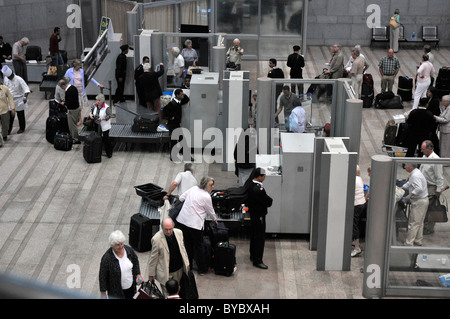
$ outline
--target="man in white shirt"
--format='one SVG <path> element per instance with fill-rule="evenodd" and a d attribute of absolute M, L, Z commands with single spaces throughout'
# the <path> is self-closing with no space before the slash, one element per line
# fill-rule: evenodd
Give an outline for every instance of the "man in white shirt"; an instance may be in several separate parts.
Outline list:
<path fill-rule="evenodd" d="M 13 96 L 16 107 L 15 111 L 17 115 L 19 122 L 19 129 L 16 134 L 20 134 L 24 132 L 26 125 L 25 115 L 25 111 L 28 107 L 28 95 L 30 94 L 30 90 L 24 79 L 17 75 L 16 76 L 9 67 L 5 65 L 2 69 L 2 73 L 4 74 L 4 83 L 8 88 Z M 8 134 L 11 133 L 15 117 L 10 112 L 10 124 Z"/>
<path fill-rule="evenodd" d="M 350 71 L 352 68 L 353 63 L 355 59 L 353 56 L 353 54 L 351 54 L 347 63 L 344 67 L 345 71 L 348 73 L 350 73 Z M 355 45 L 353 49 L 354 50 L 358 50 L 360 52 L 360 56 L 364 58 L 365 58 L 363 54 L 361 52 L 361 46 L 359 45 Z"/>
<path fill-rule="evenodd" d="M 174 58 L 173 70 L 174 72 L 174 83 L 177 87 L 181 87 L 182 81 L 183 83 L 184 64 L 185 64 L 183 56 L 180 53 L 180 49 L 177 47 L 173 47 L 171 51 Z"/>
<path fill-rule="evenodd" d="M 176 187 L 177 189 L 178 196 L 180 196 L 192 187 L 198 185 L 198 181 L 197 180 L 194 176 L 193 165 L 192 163 L 185 163 L 184 167 L 184 171 L 177 174 L 168 191 L 166 196 L 164 196 L 164 199 L 168 199 L 175 189 Z"/>
<path fill-rule="evenodd" d="M 442 165 L 438 164 L 421 164 L 420 169 L 425 178 L 427 182 L 427 187 L 429 195 L 436 195 L 438 198 L 442 192 L 448 188 L 448 186 L 444 186 L 443 169 Z M 434 151 L 434 147 L 433 143 L 429 140 L 425 140 L 421 146 L 421 150 L 423 154 L 423 158 L 437 159 L 440 158 Z M 424 222 L 424 235 L 430 234 L 434 233 L 435 222 Z"/>
<path fill-rule="evenodd" d="M 207 273 L 208 270 L 204 259 L 204 255 L 202 250 L 203 244 L 203 231 L 206 215 L 209 215 L 213 221 L 217 224 L 217 217 L 214 210 L 210 193 L 214 186 L 214 180 L 210 177 L 203 177 L 200 182 L 200 185 L 192 187 L 180 196 L 180 201 L 184 203 L 182 208 L 176 220 L 176 226 L 183 231 L 186 249 L 189 259 L 189 264 L 192 264 L 195 255 L 199 275 L 203 275 Z"/>
<path fill-rule="evenodd" d="M 406 246 L 422 246 L 424 219 L 427 211 L 429 202 L 428 197 L 427 182 L 421 171 L 417 168 L 417 164 L 406 163 L 405 168 L 408 173 L 410 173 L 408 181 L 401 187 L 409 192 L 405 199 L 411 202 L 407 237 L 405 243 Z"/>

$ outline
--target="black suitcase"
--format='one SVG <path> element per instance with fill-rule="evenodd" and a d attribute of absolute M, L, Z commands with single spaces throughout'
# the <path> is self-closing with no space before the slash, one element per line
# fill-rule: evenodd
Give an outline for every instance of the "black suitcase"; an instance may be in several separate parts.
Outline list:
<path fill-rule="evenodd" d="M 450 68 L 445 67 L 441 67 L 439 71 L 438 76 L 436 80 L 436 88 L 442 90 L 450 90 Z"/>
<path fill-rule="evenodd" d="M 62 113 L 57 114 L 59 115 L 54 115 L 47 118 L 46 123 L 46 140 L 51 143 L 53 144 L 54 142 L 54 138 L 57 133 L 69 133 L 69 131 L 67 119 L 67 115 L 66 115 Z"/>
<path fill-rule="evenodd" d="M 226 228 L 223 222 L 218 222 L 218 223 L 217 227 L 214 222 L 211 222 L 209 229 L 209 238 L 212 246 L 214 250 L 215 248 L 217 243 L 222 242 L 228 242 L 229 240 L 229 232 L 228 228 Z"/>
<path fill-rule="evenodd" d="M 214 271 L 216 275 L 220 275 L 231 276 L 233 273 L 236 266 L 236 246 L 227 242 L 220 242 L 216 244 L 214 251 Z"/>
<path fill-rule="evenodd" d="M 403 76 L 399 76 L 397 93 L 402 99 L 402 101 L 411 101 L 412 99 L 413 79 L 408 77 Z"/>
<path fill-rule="evenodd" d="M 389 120 L 386 125 L 385 127 L 383 139 L 383 144 L 386 145 L 394 146 L 395 145 L 396 135 L 397 137 L 398 126 L 395 122 L 394 120 Z"/>
<path fill-rule="evenodd" d="M 84 140 L 83 152 L 83 156 L 87 163 L 97 163 L 101 162 L 102 152 L 102 138 L 98 133 L 94 132 L 92 132 L 92 133 L 86 136 Z"/>
<path fill-rule="evenodd" d="M 401 97 L 397 95 L 390 99 L 384 99 L 379 101 L 376 105 L 377 108 L 382 109 L 403 109 L 403 106 Z"/>
<path fill-rule="evenodd" d="M 157 132 L 157 129 L 159 125 L 159 117 L 158 113 L 154 112 L 156 113 L 147 113 L 139 115 L 138 115 L 134 118 L 134 122 L 131 128 L 133 132 L 146 132 L 153 133 Z"/>
<path fill-rule="evenodd" d="M 58 116 L 61 114 L 63 114 L 63 118 L 67 111 L 65 107 L 65 106 L 59 103 L 55 100 L 50 100 L 49 103 L 49 117 L 53 116 L 54 115 Z"/>
<path fill-rule="evenodd" d="M 371 74 L 363 74 L 363 78 L 361 90 L 361 99 L 363 102 L 363 108 L 369 108 L 373 106 L 374 97 L 374 87 L 373 78 Z"/>
<path fill-rule="evenodd" d="M 190 270 L 189 270 L 187 275 L 184 271 L 182 277 L 180 281 L 180 290 L 179 295 L 181 299 L 198 299 L 199 297 L 198 291 L 197 287 L 194 273 Z"/>
<path fill-rule="evenodd" d="M 61 133 L 56 133 L 56 135 L 54 137 L 54 148 L 58 150 L 64 151 L 68 151 L 72 149 L 73 142 L 72 138 L 69 133 L 63 133 L 65 132 Z"/>
<path fill-rule="evenodd" d="M 129 243 L 132 248 L 139 252 L 144 252 L 152 250 L 151 238 L 159 231 L 159 227 L 160 219 L 151 219 L 140 214 L 136 213 L 131 217 L 129 231 Z"/>

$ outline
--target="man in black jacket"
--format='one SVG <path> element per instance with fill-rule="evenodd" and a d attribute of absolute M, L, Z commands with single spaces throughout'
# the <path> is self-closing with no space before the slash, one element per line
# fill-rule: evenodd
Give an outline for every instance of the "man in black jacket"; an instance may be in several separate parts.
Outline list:
<path fill-rule="evenodd" d="M 164 74 L 164 67 L 163 63 L 160 63 L 158 72 L 153 71 L 149 63 L 145 63 L 143 67 L 145 72 L 138 78 L 137 84 L 140 89 L 143 92 L 142 97 L 144 100 L 139 103 L 147 107 L 149 109 L 158 112 L 160 119 L 160 124 L 162 120 L 161 103 L 162 90 L 160 86 L 158 78 Z"/>
<path fill-rule="evenodd" d="M 173 131 L 181 126 L 182 112 L 182 105 L 189 103 L 189 96 L 185 95 L 182 89 L 176 89 L 174 93 L 174 97 L 163 109 L 162 115 L 164 120 L 168 121 L 167 122 L 166 126 L 169 131 L 170 137 Z M 178 140 L 171 139 L 170 145 L 171 149 L 179 142 L 184 138 L 180 135 Z"/>
<path fill-rule="evenodd" d="M 82 144 L 79 140 L 78 127 L 81 123 L 81 111 L 79 102 L 78 91 L 76 87 L 67 82 L 66 81 L 62 87 L 65 91 L 65 100 L 64 105 L 68 108 L 67 118 L 70 134 L 73 140 L 73 144 Z"/>
<path fill-rule="evenodd" d="M 138 98 L 138 101 L 141 105 L 141 101 L 144 101 L 143 93 L 144 95 L 144 93 L 140 87 L 139 88 L 138 81 L 139 77 L 144 73 L 144 69 L 143 67 L 146 63 L 150 63 L 150 60 L 148 56 L 144 56 L 142 62 L 135 70 L 134 75 L 136 90 Z"/>
<path fill-rule="evenodd" d="M 302 68 L 305 67 L 305 63 L 304 59 L 302 55 L 300 55 L 300 46 L 296 45 L 292 47 L 294 52 L 288 56 L 287 62 L 287 66 L 291 68 L 290 73 L 290 78 L 293 79 L 302 79 Z M 298 94 L 302 94 L 303 92 L 303 85 L 299 85 L 298 88 L 299 89 Z M 295 90 L 296 84 L 291 84 L 291 91 L 295 93 Z"/>
<path fill-rule="evenodd" d="M 421 151 L 421 145 L 424 140 L 435 140 L 436 138 L 435 126 L 435 122 L 433 114 L 427 109 L 428 105 L 428 98 L 421 98 L 419 101 L 419 106 L 415 109 L 410 112 L 407 119 L 406 123 L 408 124 L 406 140 L 408 149 L 405 157 L 414 157 L 416 149 L 419 148 L 419 157 L 422 157 L 423 155 Z"/>
<path fill-rule="evenodd" d="M 281 79 L 285 78 L 283 70 L 278 67 L 277 66 L 277 60 L 273 58 L 269 59 L 269 71 L 267 77 L 277 79 L 277 78 L 281 78 Z M 283 84 L 281 83 L 280 83 L 276 85 L 276 100 L 277 100 L 282 91 Z"/>
<path fill-rule="evenodd" d="M 117 83 L 117 87 L 113 103 L 124 102 L 125 102 L 124 93 L 124 89 L 126 76 L 127 66 L 127 59 L 126 55 L 129 51 L 129 46 L 126 44 L 120 47 L 121 51 L 116 60 L 115 78 L 116 78 Z"/>
<path fill-rule="evenodd" d="M 266 220 L 265 217 L 267 214 L 267 208 L 271 206 L 273 201 L 272 198 L 267 195 L 262 183 L 265 179 L 266 175 L 264 169 L 257 167 L 253 174 L 253 179 L 249 179 L 245 186 L 247 189 L 248 194 L 247 205 L 249 209 L 251 224 L 250 253 L 250 258 L 254 266 L 258 268 L 265 269 L 269 268 L 263 263 L 263 257 L 265 241 Z"/>

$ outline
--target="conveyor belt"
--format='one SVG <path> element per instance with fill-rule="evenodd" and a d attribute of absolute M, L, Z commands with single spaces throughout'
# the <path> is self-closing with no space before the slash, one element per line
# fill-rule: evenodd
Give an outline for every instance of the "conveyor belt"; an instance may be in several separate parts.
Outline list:
<path fill-rule="evenodd" d="M 121 124 L 113 123 L 110 131 L 109 136 L 117 142 L 130 143 L 137 143 L 160 144 L 170 143 L 170 137 L 169 132 L 158 132 L 154 133 L 142 132 L 134 132 L 131 130 L 132 124 Z M 83 137 L 89 134 L 89 133 L 84 126 L 79 135 Z"/>
<path fill-rule="evenodd" d="M 160 219 L 160 214 L 157 207 L 152 206 L 148 201 L 143 198 L 142 198 L 138 213 L 148 218 L 153 219 Z M 219 214 L 218 219 L 219 221 L 232 222 L 241 222 L 245 219 L 244 218 L 243 214 L 240 212 L 232 212 L 230 218 L 222 218 Z M 209 222 L 211 219 L 208 215 L 206 219 Z"/>

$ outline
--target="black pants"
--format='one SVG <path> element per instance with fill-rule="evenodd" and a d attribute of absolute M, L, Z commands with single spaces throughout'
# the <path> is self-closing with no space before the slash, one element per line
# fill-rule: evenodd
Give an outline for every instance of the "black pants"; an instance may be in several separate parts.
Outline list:
<path fill-rule="evenodd" d="M 100 125 L 96 123 L 95 122 L 93 126 L 95 131 L 100 133 L 102 137 L 102 141 L 103 147 L 108 157 L 111 157 L 113 152 L 113 146 L 111 141 L 109 137 L 110 130 L 105 131 L 101 131 Z"/>
<path fill-rule="evenodd" d="M 366 217 L 366 213 L 367 205 L 365 202 L 365 204 L 354 206 L 353 230 L 352 235 L 352 240 L 359 239 L 364 232 L 365 231 L 361 232 L 361 224 L 362 226 L 361 219 L 362 219 Z"/>
<path fill-rule="evenodd" d="M 184 242 L 190 265 L 192 265 L 193 260 L 195 259 L 199 273 L 203 273 L 208 270 L 206 265 L 205 258 L 203 251 L 203 231 L 201 230 L 194 229 L 178 222 L 176 222 L 176 227 L 183 231 Z"/>
<path fill-rule="evenodd" d="M 257 217 L 251 216 L 251 226 L 250 249 L 250 257 L 254 264 L 258 264 L 263 262 L 263 256 L 264 252 L 265 240 L 266 222 L 265 217 Z"/>
<path fill-rule="evenodd" d="M 115 94 L 114 101 L 117 102 L 121 101 L 125 101 L 124 95 L 125 77 L 118 78 L 116 75 L 117 87 Z"/>
<path fill-rule="evenodd" d="M 134 296 L 136 292 L 135 285 L 133 285 L 128 289 L 122 290 L 124 295 L 124 299 L 133 299 Z"/>
<path fill-rule="evenodd" d="M 113 152 L 113 148 L 109 135 L 110 130 L 108 130 L 102 132 L 102 142 L 106 153 L 108 157 L 111 157 Z"/>
<path fill-rule="evenodd" d="M 25 113 L 25 111 L 16 111 L 19 123 L 19 128 L 24 131 L 26 126 Z M 9 111 L 10 113 L 10 118 L 8 134 L 11 134 L 12 128 L 13 130 L 13 125 L 15 117 L 16 116 L 13 116 L 11 111 Z"/>
<path fill-rule="evenodd" d="M 28 82 L 27 69 L 26 62 L 19 60 L 14 59 L 13 61 L 13 65 L 14 69 L 16 75 L 20 76 L 27 84 Z"/>

